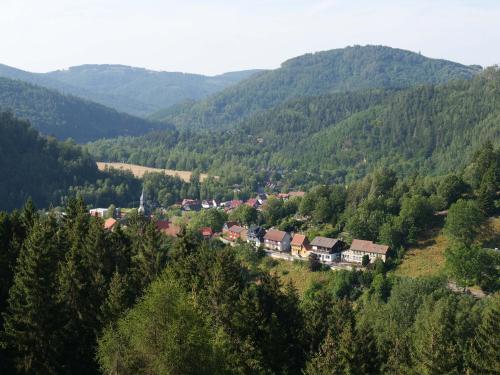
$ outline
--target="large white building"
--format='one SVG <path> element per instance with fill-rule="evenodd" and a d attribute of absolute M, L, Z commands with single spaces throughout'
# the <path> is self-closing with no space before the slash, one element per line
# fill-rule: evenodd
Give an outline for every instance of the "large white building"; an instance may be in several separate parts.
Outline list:
<path fill-rule="evenodd" d="M 389 250 L 389 246 L 376 244 L 371 241 L 354 239 L 349 249 L 342 252 L 341 257 L 344 262 L 362 263 L 363 256 L 368 255 L 371 264 L 378 258 L 382 259 L 385 263 Z"/>

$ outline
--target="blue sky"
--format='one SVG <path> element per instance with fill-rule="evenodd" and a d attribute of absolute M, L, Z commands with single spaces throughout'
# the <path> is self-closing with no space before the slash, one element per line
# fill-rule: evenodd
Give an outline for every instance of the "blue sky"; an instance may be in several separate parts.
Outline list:
<path fill-rule="evenodd" d="M 248 1 L 196 0 L 0 0 L 0 62 L 28 70 L 42 72 L 87 63 L 117 63 L 161 70 L 211 74 L 251 68 L 275 68 L 286 59 L 309 52 L 343 47 L 355 44 L 381 44 L 415 51 L 431 57 L 444 58 L 467 64 L 479 64 L 486 66 L 500 63 L 500 0 L 381 0 L 252 0 Z"/>

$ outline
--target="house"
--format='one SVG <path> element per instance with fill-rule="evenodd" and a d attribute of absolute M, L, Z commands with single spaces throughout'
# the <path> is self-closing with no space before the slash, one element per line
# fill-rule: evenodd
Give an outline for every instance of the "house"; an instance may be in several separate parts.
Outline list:
<path fill-rule="evenodd" d="M 342 240 L 330 238 L 326 237 L 318 236 L 311 242 L 311 253 L 315 254 L 321 262 L 330 263 L 334 261 L 339 261 L 341 258 L 341 253 L 343 245 Z"/>
<path fill-rule="evenodd" d="M 248 229 L 247 238 L 247 242 L 252 244 L 256 247 L 260 247 L 260 246 L 263 242 L 265 231 L 262 227 L 255 225 L 251 225 Z"/>
<path fill-rule="evenodd" d="M 291 246 L 291 251 L 292 255 L 300 257 L 308 257 L 310 253 L 311 248 L 308 240 L 306 236 L 303 234 L 296 233 L 293 237 L 290 244 Z"/>
<path fill-rule="evenodd" d="M 241 238 L 245 233 L 245 228 L 242 227 L 238 225 L 232 225 L 227 232 L 227 236 L 230 241 L 236 241 L 236 240 Z"/>
<path fill-rule="evenodd" d="M 201 208 L 202 207 L 200 201 L 191 199 L 183 199 L 182 203 L 181 204 L 182 210 L 187 211 L 199 211 Z"/>
<path fill-rule="evenodd" d="M 107 216 L 108 212 L 108 209 L 106 208 L 97 208 L 89 210 L 89 214 L 92 216 L 97 217 L 103 217 Z"/>
<path fill-rule="evenodd" d="M 225 222 L 223 226 L 222 231 L 223 234 L 227 234 L 230 228 L 235 225 L 238 225 L 238 222 L 234 221 L 227 221 L 229 222 Z"/>
<path fill-rule="evenodd" d="M 277 198 L 283 200 L 288 200 L 290 197 L 290 195 L 286 193 L 279 193 L 278 195 L 277 193 Z"/>
<path fill-rule="evenodd" d="M 265 234 L 264 239 L 264 247 L 269 250 L 284 252 L 290 251 L 290 243 L 291 239 L 290 235 L 286 232 L 278 230 L 271 229 Z"/>
<path fill-rule="evenodd" d="M 253 198 L 251 199 L 249 199 L 244 203 L 248 206 L 252 208 L 257 209 L 260 204 L 258 200 L 259 199 Z"/>
<path fill-rule="evenodd" d="M 109 218 L 105 220 L 104 225 L 104 229 L 107 230 L 113 230 L 113 228 L 117 225 L 118 221 L 116 219 L 112 218 Z"/>
<path fill-rule="evenodd" d="M 349 249 L 342 252 L 342 261 L 358 263 L 362 263 L 362 259 L 364 255 L 368 255 L 370 262 L 373 263 L 378 258 L 382 259 L 385 262 L 387 258 L 389 250 L 389 246 L 376 244 L 371 241 L 364 240 L 354 239 Z"/>
<path fill-rule="evenodd" d="M 201 204 L 202 208 L 207 209 L 208 209 L 212 208 L 212 204 L 211 201 L 207 200 L 203 200 Z"/>
<path fill-rule="evenodd" d="M 157 221 L 156 222 L 156 226 L 159 231 L 164 234 L 171 237 L 177 237 L 178 235 L 181 231 L 181 227 L 167 220 L 159 220 Z"/>
<path fill-rule="evenodd" d="M 203 227 L 199 229 L 199 230 L 202 235 L 204 239 L 208 239 L 212 238 L 213 234 L 214 234 L 212 228 L 208 227 Z"/>

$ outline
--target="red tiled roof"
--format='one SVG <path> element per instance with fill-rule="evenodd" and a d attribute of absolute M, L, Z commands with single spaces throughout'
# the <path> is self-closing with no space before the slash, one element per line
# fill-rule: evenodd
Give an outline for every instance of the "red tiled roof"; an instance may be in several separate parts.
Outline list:
<path fill-rule="evenodd" d="M 291 245 L 299 246 L 303 246 L 307 240 L 307 239 L 305 235 L 296 233 L 293 237 L 291 243 Z"/>
<path fill-rule="evenodd" d="M 204 228 L 200 228 L 200 231 L 203 236 L 208 237 L 213 235 L 213 230 L 209 227 L 202 227 Z"/>
<path fill-rule="evenodd" d="M 289 194 L 283 193 L 279 193 L 277 196 L 278 198 L 285 199 L 289 197 Z"/>
<path fill-rule="evenodd" d="M 390 246 L 384 245 L 375 244 L 371 241 L 355 239 L 354 239 L 351 245 L 350 249 L 352 250 L 364 252 L 383 254 L 385 255 L 388 251 Z"/>
<path fill-rule="evenodd" d="M 272 241 L 279 242 L 283 241 L 284 238 L 287 233 L 283 231 L 276 230 L 272 230 L 272 229 L 268 231 L 264 237 L 264 239 Z"/>
<path fill-rule="evenodd" d="M 241 200 L 232 200 L 230 203 L 230 207 L 233 208 L 235 208 L 239 206 L 243 203 Z"/>
<path fill-rule="evenodd" d="M 245 204 L 251 207 L 255 207 L 258 203 L 258 200 L 254 198 L 250 199 L 248 199 Z"/>
<path fill-rule="evenodd" d="M 113 218 L 109 218 L 105 220 L 104 225 L 104 229 L 108 230 L 112 228 L 113 226 L 117 224 L 117 220 L 116 220 Z"/>

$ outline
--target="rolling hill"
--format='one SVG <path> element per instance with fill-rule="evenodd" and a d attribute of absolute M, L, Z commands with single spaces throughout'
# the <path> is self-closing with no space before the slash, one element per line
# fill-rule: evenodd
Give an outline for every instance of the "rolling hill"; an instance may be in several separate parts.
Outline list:
<path fill-rule="evenodd" d="M 175 72 L 156 71 L 122 65 L 99 65 L 93 64 L 77 66 L 67 69 L 44 73 L 33 73 L 0 64 L 0 77 L 19 80 L 53 89 L 99 103 L 122 112 L 138 116 L 146 116 L 160 109 L 188 100 L 199 100 L 237 83 L 253 75 L 259 70 L 251 70 L 227 73 L 214 76 L 208 76 Z"/>
<path fill-rule="evenodd" d="M 156 129 L 167 128 L 167 125 L 153 122 L 116 111 L 105 106 L 72 96 L 62 94 L 57 91 L 15 80 L 0 78 L 0 110 L 10 110 L 17 116 L 27 120 L 44 135 L 50 135 L 60 139 L 71 138 L 78 142 L 86 142 L 102 138 L 108 138 L 123 135 L 137 136 Z"/>
<path fill-rule="evenodd" d="M 136 138 L 130 137 L 100 141 L 89 145 L 89 149 L 99 160 L 127 162 L 171 169 L 198 169 L 222 175 L 237 167 L 245 169 L 247 174 L 276 172 L 285 176 L 287 183 L 299 185 L 313 181 L 330 182 L 345 182 L 354 180 L 383 165 L 390 166 L 404 176 L 418 171 L 427 174 L 447 173 L 462 166 L 483 142 L 490 140 L 498 145 L 500 138 L 500 70 L 491 68 L 471 79 L 451 82 L 446 84 L 420 86 L 403 89 L 371 89 L 348 93 L 339 93 L 291 100 L 272 109 L 254 114 L 241 121 L 236 128 L 215 130 L 193 129 L 155 133 Z"/>
<path fill-rule="evenodd" d="M 466 66 L 453 62 L 428 58 L 413 52 L 381 46 L 355 46 L 300 56 L 286 61 L 277 69 L 256 74 L 249 79 L 198 102 L 180 105 L 157 112 L 150 118 L 172 122 L 181 127 L 219 127 L 232 124 L 256 112 L 263 111 L 294 98 L 321 95 L 330 93 L 362 90 L 372 88 L 401 88 L 424 84 L 438 84 L 459 79 L 469 79 L 482 70 L 480 66 Z"/>

